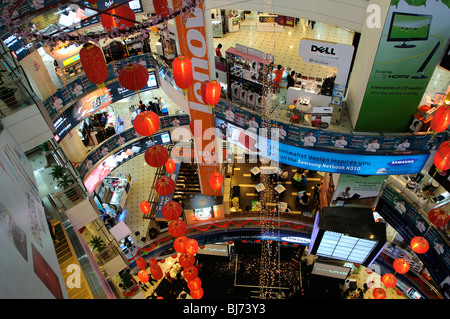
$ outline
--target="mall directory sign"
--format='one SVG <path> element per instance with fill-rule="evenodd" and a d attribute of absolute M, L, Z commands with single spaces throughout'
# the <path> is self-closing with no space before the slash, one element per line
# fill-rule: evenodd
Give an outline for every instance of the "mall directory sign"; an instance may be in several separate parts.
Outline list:
<path fill-rule="evenodd" d="M 354 130 L 366 131 L 378 131 L 405 132 L 409 126 L 412 116 L 416 111 L 427 87 L 446 47 L 449 36 L 449 26 L 450 6 L 448 1 L 440 0 L 397 0 L 392 2 L 387 15 L 366 89 Z M 430 92 L 433 96 L 437 92 Z"/>

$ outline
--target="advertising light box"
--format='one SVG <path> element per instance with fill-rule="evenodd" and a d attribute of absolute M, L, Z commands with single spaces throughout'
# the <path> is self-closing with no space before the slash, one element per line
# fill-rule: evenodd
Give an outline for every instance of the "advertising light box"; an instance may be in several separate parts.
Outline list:
<path fill-rule="evenodd" d="M 340 279 L 345 279 L 348 275 L 351 269 L 352 268 L 328 264 L 329 263 L 315 262 L 311 274 L 315 275 L 319 275 L 329 277 Z"/>

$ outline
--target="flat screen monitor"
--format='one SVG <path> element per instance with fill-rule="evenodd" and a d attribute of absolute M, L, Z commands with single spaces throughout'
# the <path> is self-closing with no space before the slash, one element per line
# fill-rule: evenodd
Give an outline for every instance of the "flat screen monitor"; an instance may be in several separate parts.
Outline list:
<path fill-rule="evenodd" d="M 429 35 L 430 27 L 432 17 L 431 15 L 413 14 L 409 13 L 393 12 L 390 27 L 388 35 L 387 41 L 401 41 L 404 43 L 394 46 L 400 48 L 409 48 L 416 46 L 412 44 L 408 44 L 405 42 L 412 41 L 423 41 L 427 40 Z"/>

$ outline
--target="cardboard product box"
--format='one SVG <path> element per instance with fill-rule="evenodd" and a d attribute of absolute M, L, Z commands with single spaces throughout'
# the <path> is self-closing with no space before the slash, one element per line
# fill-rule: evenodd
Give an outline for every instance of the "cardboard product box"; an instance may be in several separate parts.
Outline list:
<path fill-rule="evenodd" d="M 435 104 L 431 104 L 430 106 L 426 105 L 423 105 L 419 106 L 419 107 L 414 115 L 424 120 L 427 120 L 432 118 L 437 108 Z"/>

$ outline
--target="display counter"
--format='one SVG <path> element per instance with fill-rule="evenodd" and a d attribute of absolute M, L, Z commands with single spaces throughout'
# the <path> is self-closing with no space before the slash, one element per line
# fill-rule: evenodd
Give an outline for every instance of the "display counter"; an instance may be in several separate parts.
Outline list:
<path fill-rule="evenodd" d="M 411 176 L 403 175 L 391 175 L 386 179 L 386 183 L 390 183 L 403 193 L 409 200 L 417 205 L 422 209 L 427 212 L 435 207 L 439 206 L 447 200 L 448 192 L 446 196 L 440 193 L 446 193 L 436 180 L 431 177 L 424 178 L 421 182 L 415 182 Z M 426 180 L 426 183 L 422 182 Z"/>
<path fill-rule="evenodd" d="M 219 20 L 212 20 L 212 27 L 213 37 L 222 37 L 223 35 L 223 26 L 221 21 Z"/>
<path fill-rule="evenodd" d="M 107 205 L 108 206 L 115 211 L 114 218 L 121 212 L 124 207 L 131 187 L 132 181 L 131 175 L 119 174 L 112 174 L 104 178 L 98 189 L 98 198 L 106 212 L 111 215 L 111 213 L 108 209 Z"/>
<path fill-rule="evenodd" d="M 329 105 L 331 102 L 332 97 L 330 96 L 317 94 L 317 93 L 306 90 L 296 87 L 289 87 L 287 91 L 286 100 L 286 104 L 288 105 L 295 104 L 295 100 L 299 100 L 303 98 L 308 99 L 312 106 L 320 106 L 324 107 Z"/>
<path fill-rule="evenodd" d="M 235 16 L 228 19 L 228 31 L 231 32 L 236 32 L 240 30 L 240 16 Z"/>
<path fill-rule="evenodd" d="M 284 30 L 284 26 L 279 25 L 277 22 L 278 17 L 277 15 L 263 14 L 262 15 L 258 15 L 257 24 L 257 31 L 262 32 L 283 32 Z"/>

